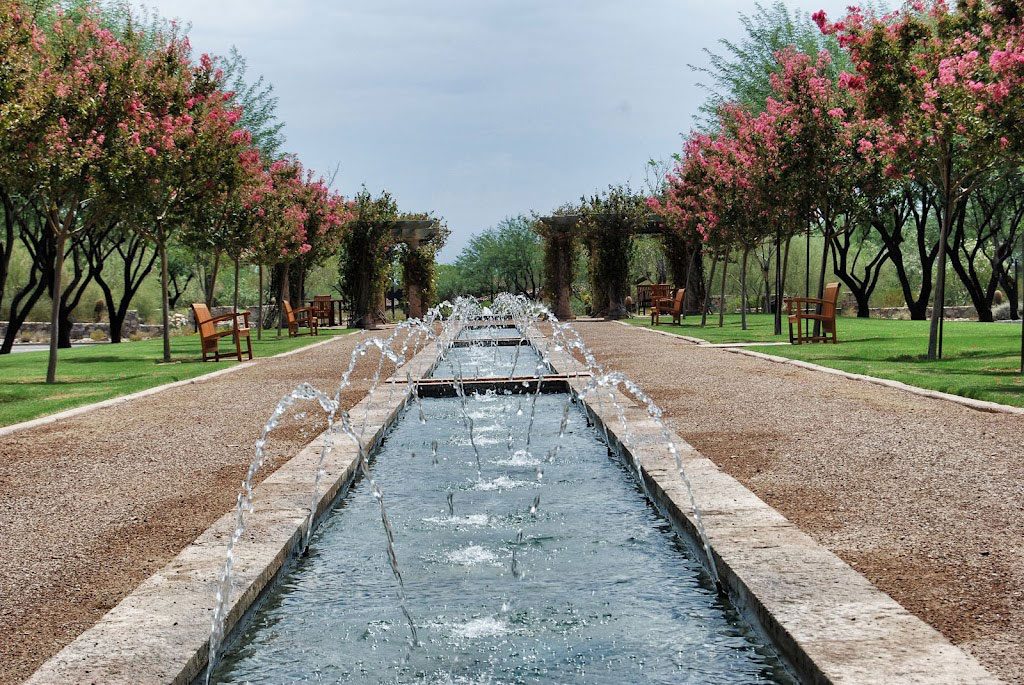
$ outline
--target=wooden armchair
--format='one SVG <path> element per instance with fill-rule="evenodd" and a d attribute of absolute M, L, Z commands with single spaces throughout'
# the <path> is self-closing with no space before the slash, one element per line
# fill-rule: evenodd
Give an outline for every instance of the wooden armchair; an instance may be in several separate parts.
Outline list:
<path fill-rule="evenodd" d="M 671 315 L 673 324 L 681 324 L 681 319 L 684 313 L 686 288 L 681 288 L 677 290 L 674 298 L 662 298 L 656 299 L 652 302 L 651 315 L 651 325 L 659 325 L 661 315 Z"/>
<path fill-rule="evenodd" d="M 238 361 L 243 361 L 241 342 L 243 337 L 246 341 L 248 360 L 253 358 L 248 311 L 237 312 L 214 317 L 205 303 L 195 303 L 191 305 L 201 342 L 202 358 L 205 362 L 212 356 L 215 361 L 220 361 L 219 343 L 224 338 L 231 336 L 235 347 L 234 351 L 225 353 L 225 356 L 237 356 Z M 218 329 L 217 324 L 224 322 L 231 322 L 231 327 Z M 239 319 L 243 321 L 239 326 Z"/>
<path fill-rule="evenodd" d="M 311 302 L 311 308 L 313 316 L 317 319 L 318 326 L 326 326 L 330 324 L 332 319 L 332 304 L 330 295 L 316 295 Z"/>
<path fill-rule="evenodd" d="M 313 313 L 311 307 L 293 308 L 287 300 L 283 300 L 283 308 L 287 322 L 289 337 L 298 337 L 300 325 L 308 328 L 310 335 L 318 335 L 318 322 L 317 318 Z"/>
<path fill-rule="evenodd" d="M 829 342 L 829 335 L 833 344 L 837 343 L 837 330 L 836 321 L 840 284 L 835 282 L 825 285 L 824 298 L 786 298 L 785 303 L 788 316 L 790 343 L 795 344 L 801 344 L 805 342 Z M 821 335 L 804 335 L 804 322 L 815 322 L 820 324 Z M 796 335 L 794 338 L 794 324 L 796 328 Z"/>

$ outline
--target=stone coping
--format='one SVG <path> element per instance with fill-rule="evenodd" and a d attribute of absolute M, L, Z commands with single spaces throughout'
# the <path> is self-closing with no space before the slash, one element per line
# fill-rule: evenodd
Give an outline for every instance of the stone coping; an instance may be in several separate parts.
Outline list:
<path fill-rule="evenodd" d="M 206 666 L 214 599 L 225 558 L 226 545 L 235 528 L 235 510 L 224 515 L 159 571 L 150 577 L 95 624 L 39 668 L 27 682 L 32 685 L 130 685 L 156 683 L 190 684 L 201 675 Z M 247 529 L 236 546 L 230 608 L 224 630 L 228 637 L 286 567 L 306 536 L 311 494 L 326 431 L 255 487 L 253 509 L 247 516 Z M 397 382 L 382 383 L 349 411 L 354 429 L 359 430 L 368 453 L 376 447 L 407 402 L 409 392 Z M 332 452 L 325 462 L 316 505 L 316 519 L 323 517 L 356 478 L 359 454 L 357 446 L 339 430 L 334 439 Z M 406 370 L 417 380 L 430 372 L 437 361 L 437 345 L 429 344 L 391 378 L 404 377 Z"/>
<path fill-rule="evenodd" d="M 1024 415 L 1024 408 L 927 389 L 894 380 L 850 372 L 805 361 L 763 353 L 744 348 L 755 346 L 770 346 L 762 343 L 724 344 L 713 344 L 701 339 L 669 332 L 646 328 L 620 322 L 624 325 L 637 329 L 684 340 L 703 347 L 721 349 L 727 352 L 756 358 L 771 362 L 786 364 L 809 370 L 820 372 L 852 380 L 866 382 L 898 390 L 933 399 L 952 402 L 979 411 L 1018 415 Z M 776 346 L 784 346 L 790 343 L 775 343 Z"/>
<path fill-rule="evenodd" d="M 721 582 L 735 605 L 764 632 L 801 681 L 815 683 L 847 683 L 851 685 L 980 685 L 1000 682 L 973 657 L 949 642 L 943 635 L 905 609 L 833 553 L 821 545 L 669 429 L 669 433 L 691 483 Z M 601 397 L 583 398 L 586 411 L 623 453 L 638 458 L 647 488 L 667 516 L 685 532 L 695 552 L 707 561 L 698 536 L 690 497 L 667 449 L 663 430 L 641 406 L 617 390 L 613 392 L 627 422 L 625 427 L 605 388 Z M 556 351 L 549 355 L 556 370 L 576 365 L 566 352 Z M 585 377 L 569 378 L 569 383 L 578 399 L 589 383 Z M 545 344 L 538 333 L 534 344 Z"/>

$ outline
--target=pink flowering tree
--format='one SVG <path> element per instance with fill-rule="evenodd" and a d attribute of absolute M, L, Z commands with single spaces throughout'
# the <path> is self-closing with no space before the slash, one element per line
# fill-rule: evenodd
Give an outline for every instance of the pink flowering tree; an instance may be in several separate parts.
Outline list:
<path fill-rule="evenodd" d="M 43 94 L 35 85 L 34 68 L 37 61 L 37 50 L 42 47 L 43 35 L 26 14 L 18 0 L 1 0 L 0 5 L 0 62 L 3 66 L 0 70 L 0 131 L 24 131 L 31 118 L 38 114 L 38 100 Z M 17 179 L 4 177 L 3 170 L 17 171 L 20 152 L 14 144 L 18 139 L 4 134 L 0 139 L 0 203 L 3 209 L 3 234 L 0 240 L 0 303 L 3 303 L 13 252 L 18 214 L 10 186 Z"/>
<path fill-rule="evenodd" d="M 298 254 L 290 263 L 290 279 L 299 293 L 304 293 L 306 277 L 311 270 L 325 264 L 327 259 L 338 254 L 343 241 L 345 228 L 354 215 L 348 201 L 337 193 L 332 191 L 327 180 L 310 170 L 305 170 L 298 194 L 298 200 L 306 215 L 306 220 L 303 227 L 307 249 Z"/>
<path fill-rule="evenodd" d="M 868 299 L 890 254 L 885 248 L 875 252 L 862 267 L 863 275 L 856 271 L 860 248 L 850 257 L 854 234 L 860 234 L 862 249 L 871 211 L 892 192 L 892 177 L 898 174 L 887 151 L 886 144 L 892 137 L 890 128 L 876 119 L 863 117 L 864 103 L 861 94 L 839 86 L 833 77 L 832 55 L 824 50 L 815 57 L 784 49 L 776 55 L 780 68 L 772 77 L 766 112 L 774 114 L 781 144 L 776 154 L 779 172 L 789 180 L 779 186 L 789 198 L 789 221 L 804 225 L 807 233 L 807 278 L 805 282 L 805 296 L 810 296 L 810 231 L 813 220 L 820 224 L 824 237 L 817 288 L 818 296 L 822 294 L 828 257 L 832 254 L 833 270 L 857 298 L 859 316 L 868 316 Z"/>
<path fill-rule="evenodd" d="M 251 141 L 239 126 L 241 111 L 230 104 L 231 94 L 223 90 L 223 75 L 209 56 L 203 55 L 197 65 L 191 61 L 189 41 L 172 36 L 160 50 L 160 58 L 147 61 L 147 91 L 131 101 L 121 128 L 128 141 L 129 163 L 125 166 L 126 180 L 120 202 L 140 208 L 132 226 L 154 243 L 160 256 L 163 328 L 163 360 L 171 361 L 168 244 L 183 227 L 193 239 L 199 233 L 208 232 L 222 208 L 216 201 L 240 185 L 245 177 L 243 158 L 251 148 Z"/>
<path fill-rule="evenodd" d="M 944 0 L 914 1 L 897 12 L 875 17 L 853 7 L 842 21 L 830 22 L 823 11 L 813 16 L 824 33 L 837 35 L 841 44 L 849 50 L 856 73 L 842 75 L 840 85 L 848 91 L 862 94 L 865 116 L 875 119 L 891 133 L 877 143 L 881 153 L 892 157 L 893 172 L 927 180 L 937 188 L 940 230 L 938 261 L 928 353 L 929 359 L 941 358 L 941 327 L 945 297 L 947 243 L 955 217 L 988 171 L 1001 164 L 1020 164 L 1022 151 L 1020 134 L 1024 75 L 1024 50 L 1017 2 L 964 2 L 952 10 Z"/>
<path fill-rule="evenodd" d="M 59 10 L 45 32 L 38 26 L 32 27 L 31 84 L 27 98 L 6 105 L 25 108 L 6 134 L 5 168 L 11 189 L 32 198 L 45 223 L 53 254 L 49 291 L 51 295 L 51 340 L 46 382 L 55 383 L 65 255 L 71 240 L 94 229 L 110 211 L 120 183 L 130 174 L 127 151 L 130 143 L 121 124 L 128 115 L 129 104 L 138 99 L 146 57 L 140 36 L 129 32 L 120 39 L 103 27 L 96 12 L 87 8 L 72 16 Z"/>

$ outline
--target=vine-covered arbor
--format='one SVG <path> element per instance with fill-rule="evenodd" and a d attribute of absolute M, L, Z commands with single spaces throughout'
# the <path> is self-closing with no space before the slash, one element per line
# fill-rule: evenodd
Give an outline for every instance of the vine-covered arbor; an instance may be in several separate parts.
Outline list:
<path fill-rule="evenodd" d="M 426 296 L 430 289 L 433 270 L 433 250 L 428 255 L 421 247 L 440 236 L 440 225 L 436 219 L 405 219 L 394 222 L 395 242 L 404 243 L 407 248 L 403 257 L 403 270 L 410 318 L 422 318 L 425 312 Z"/>
<path fill-rule="evenodd" d="M 590 257 L 589 261 L 592 303 L 591 314 L 615 319 L 627 317 L 626 297 L 629 293 L 629 257 L 632 237 L 636 235 L 661 236 L 674 287 L 687 289 L 686 306 L 689 311 L 697 311 L 703 302 L 704 280 L 700 240 L 685 240 L 680 233 L 657 216 L 646 214 L 639 220 L 612 213 L 564 214 L 541 217 L 539 230 L 544 240 L 545 267 L 548 295 L 552 302 L 553 313 L 562 321 L 574 318 L 571 305 L 574 253 L 579 245 L 585 246 Z"/>

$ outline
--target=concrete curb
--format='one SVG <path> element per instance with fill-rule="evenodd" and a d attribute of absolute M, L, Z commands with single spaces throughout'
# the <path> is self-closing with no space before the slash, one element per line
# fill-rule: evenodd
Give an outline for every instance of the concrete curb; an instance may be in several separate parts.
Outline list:
<path fill-rule="evenodd" d="M 235 529 L 236 513 L 227 512 L 157 573 L 153 574 L 95 624 L 40 667 L 26 683 L 33 685 L 126 685 L 167 683 L 190 685 L 206 668 L 212 611 L 227 544 Z M 230 635 L 286 568 L 306 536 L 313 484 L 326 431 L 265 479 L 254 490 L 254 507 L 247 517 L 247 530 L 236 546 L 231 601 L 224 634 Z M 354 427 L 366 426 L 361 438 L 368 454 L 373 452 L 409 398 L 405 388 L 396 394 L 397 383 L 382 383 L 349 411 Z M 359 450 L 338 430 L 329 458 L 324 463 L 315 519 L 321 519 L 352 483 L 357 473 Z M 430 372 L 436 362 L 437 350 L 430 346 L 400 368 L 418 379 Z"/>
<path fill-rule="evenodd" d="M 1000 682 L 973 657 L 948 641 L 943 635 L 911 613 L 712 462 L 670 429 L 667 437 L 674 443 L 692 488 L 720 578 L 734 604 L 755 626 L 759 626 L 802 682 L 859 685 L 980 685 Z M 699 536 L 690 495 L 666 446 L 666 435 L 645 409 L 616 389 L 615 402 L 621 406 L 626 425 L 608 400 L 608 388 L 598 397 L 581 398 L 588 414 L 607 434 L 613 445 L 639 461 L 647 488 L 659 506 L 693 544 L 694 553 L 707 560 Z M 570 368 L 573 359 L 567 352 L 559 351 L 550 354 L 554 368 Z M 578 378 L 568 382 L 579 399 L 588 379 Z M 535 336 L 534 345 L 542 344 L 543 337 Z"/>
<path fill-rule="evenodd" d="M 8 426 L 0 427 L 0 438 L 21 431 L 46 425 L 101 409 L 122 404 L 136 399 L 153 395 L 171 389 L 188 385 L 202 383 L 244 369 L 252 367 L 266 360 L 286 357 L 331 343 L 345 336 L 333 336 L 328 339 L 269 357 L 257 358 L 195 377 L 156 386 L 136 392 L 65 410 Z"/>
<path fill-rule="evenodd" d="M 788 364 L 803 369 L 825 373 L 851 380 L 860 381 L 907 392 L 932 399 L 952 402 L 979 411 L 990 413 L 1000 413 L 1014 415 L 1024 415 L 1024 408 L 987 401 L 974 399 L 919 387 L 898 381 L 845 371 L 813 363 L 750 350 L 743 347 L 727 347 L 712 344 L 700 339 L 664 331 L 659 331 L 622 322 L 617 322 L 632 328 L 684 340 L 702 347 L 712 348 L 776 363 Z"/>

